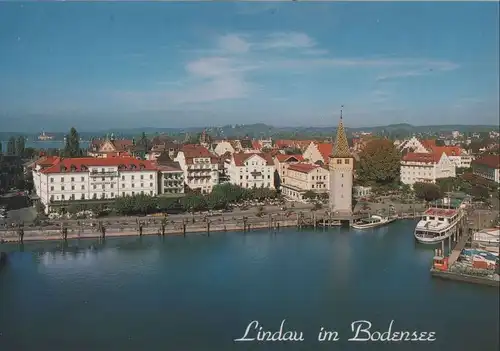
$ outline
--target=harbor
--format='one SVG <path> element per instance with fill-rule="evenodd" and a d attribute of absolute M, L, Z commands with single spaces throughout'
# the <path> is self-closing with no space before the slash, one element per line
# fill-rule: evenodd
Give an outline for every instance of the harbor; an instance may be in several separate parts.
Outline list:
<path fill-rule="evenodd" d="M 474 217 L 480 217 L 481 212 L 474 210 L 470 203 L 456 202 L 454 208 L 443 209 L 438 207 L 431 208 L 426 211 L 426 217 L 416 225 L 415 234 L 418 241 L 428 244 L 440 244 L 440 248 L 435 248 L 431 271 L 431 276 L 452 280 L 496 287 L 500 287 L 499 264 L 499 228 L 478 228 L 481 224 L 481 220 Z M 436 213 L 442 217 L 442 221 L 433 227 L 438 229 L 422 237 L 422 227 L 429 223 L 435 222 Z M 470 226 L 475 222 L 479 223 L 475 228 Z M 470 218 L 476 218 L 472 222 Z"/>
<path fill-rule="evenodd" d="M 57 339 L 57 349 L 95 349 L 94 345 L 105 342 L 114 344 L 113 350 L 133 351 L 146 344 L 150 350 L 245 350 L 244 346 L 234 344 L 233 339 L 240 337 L 251 320 L 256 319 L 268 329 L 279 328 L 279 323 L 285 316 L 290 327 L 304 332 L 305 342 L 284 345 L 286 350 L 331 350 L 331 343 L 317 343 L 318 328 L 327 324 L 339 330 L 341 340 L 334 344 L 344 350 L 359 350 L 358 343 L 347 342 L 352 320 L 365 319 L 384 329 L 393 318 L 395 328 L 423 328 L 436 332 L 436 341 L 420 345 L 396 345 L 403 350 L 441 351 L 447 346 L 460 350 L 475 347 L 478 337 L 486 350 L 494 350 L 498 345 L 498 291 L 480 285 L 452 284 L 430 277 L 428 269 L 434 250 L 426 245 L 416 245 L 412 233 L 416 222 L 399 220 L 388 225 L 367 231 L 356 231 L 343 227 L 315 231 L 310 228 L 283 227 L 276 231 L 264 230 L 215 232 L 210 235 L 190 235 L 110 237 L 106 240 L 86 239 L 61 241 L 25 242 L 21 249 L 18 243 L 3 244 L 11 259 L 0 275 L 2 290 L 0 325 L 3 347 L 8 350 L 32 350 L 50 348 Z M 465 318 L 456 315 L 456 306 L 448 302 L 457 300 L 471 307 Z M 264 345 L 258 349 L 267 350 L 279 349 L 276 344 Z M 390 350 L 392 346 L 382 343 L 374 350 Z M 197 337 L 184 333 L 189 327 L 197 331 Z M 360 281 L 369 289 L 360 288 Z M 221 311 L 228 311 L 220 318 Z"/>

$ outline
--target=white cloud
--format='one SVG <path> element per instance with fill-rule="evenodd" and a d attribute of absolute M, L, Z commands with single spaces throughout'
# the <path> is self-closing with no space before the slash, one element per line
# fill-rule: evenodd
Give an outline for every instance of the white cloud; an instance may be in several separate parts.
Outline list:
<path fill-rule="evenodd" d="M 372 76 L 374 80 L 381 81 L 427 74 L 439 71 L 449 71 L 459 67 L 454 62 L 407 58 L 331 57 L 326 50 L 320 47 L 316 41 L 305 33 L 293 32 L 281 32 L 260 36 L 233 33 L 218 37 L 214 47 L 208 50 L 190 52 L 197 57 L 185 63 L 185 77 L 172 84 L 165 82 L 156 84 L 178 86 L 167 90 L 147 93 L 126 93 L 127 101 L 145 105 L 169 106 L 178 104 L 197 103 L 244 98 L 249 96 L 255 91 L 256 85 L 253 79 L 252 73 L 272 74 L 277 76 L 283 74 L 302 74 L 312 70 L 320 70 L 369 68 L 373 69 Z M 370 97 L 373 103 L 380 103 L 387 100 L 388 96 L 377 93 Z"/>
<path fill-rule="evenodd" d="M 278 33 L 272 33 L 264 40 L 259 44 L 257 44 L 259 48 L 264 49 L 288 49 L 311 48 L 316 46 L 316 41 L 307 35 L 308 34 L 297 32 L 282 32 Z"/>
<path fill-rule="evenodd" d="M 242 37 L 238 35 L 234 34 L 225 35 L 220 37 L 218 41 L 218 45 L 221 49 L 230 53 L 243 53 L 248 52 L 250 48 L 250 44 Z"/>

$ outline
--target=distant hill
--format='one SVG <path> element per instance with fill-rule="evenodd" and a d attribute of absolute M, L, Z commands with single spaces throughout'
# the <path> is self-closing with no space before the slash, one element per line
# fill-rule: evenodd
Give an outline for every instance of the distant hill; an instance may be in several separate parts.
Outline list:
<path fill-rule="evenodd" d="M 186 133 L 194 136 L 206 129 L 211 136 L 217 138 L 222 138 L 226 137 L 231 138 L 237 137 L 242 138 L 246 136 L 253 138 L 263 138 L 267 137 L 280 138 L 302 138 L 306 137 L 315 138 L 320 138 L 332 136 L 336 130 L 336 126 L 322 127 L 279 127 L 268 125 L 261 123 L 255 124 L 242 124 L 208 127 L 176 128 L 160 128 L 150 127 L 127 129 L 104 130 L 92 132 L 83 132 L 79 135 L 85 139 L 89 139 L 93 137 L 102 137 L 113 132 L 116 137 L 125 137 L 129 138 L 136 137 L 144 132 L 149 136 L 157 134 L 165 134 L 179 138 L 184 137 Z M 359 132 L 363 132 L 372 133 L 378 135 L 386 135 L 400 138 L 415 134 L 420 134 L 435 135 L 444 132 L 458 131 L 462 133 L 486 132 L 499 129 L 499 127 L 494 125 L 440 125 L 416 126 L 405 123 L 382 126 L 346 128 L 348 134 Z M 25 135 L 27 137 L 32 139 L 38 136 L 34 134 L 12 133 L 0 132 L 0 140 L 6 141 L 11 136 Z M 62 140 L 64 133 L 54 133 L 57 139 Z"/>

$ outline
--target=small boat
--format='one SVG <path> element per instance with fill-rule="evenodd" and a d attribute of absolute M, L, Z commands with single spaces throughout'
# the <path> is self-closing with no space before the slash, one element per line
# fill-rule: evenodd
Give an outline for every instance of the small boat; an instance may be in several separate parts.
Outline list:
<path fill-rule="evenodd" d="M 356 229 L 367 229 L 374 228 L 388 224 L 396 220 L 396 217 L 384 217 L 376 215 L 369 216 L 371 217 L 361 219 L 352 224 L 351 226 Z"/>

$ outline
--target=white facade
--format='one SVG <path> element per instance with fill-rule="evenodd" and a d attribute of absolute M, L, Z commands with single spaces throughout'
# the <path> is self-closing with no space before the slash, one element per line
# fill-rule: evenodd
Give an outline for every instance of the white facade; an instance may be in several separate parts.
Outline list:
<path fill-rule="evenodd" d="M 274 189 L 274 172 L 275 170 L 274 163 L 264 155 L 255 153 L 237 153 L 239 154 L 234 154 L 227 166 L 227 175 L 228 173 L 230 183 L 246 188 L 261 187 L 265 187 Z"/>
<path fill-rule="evenodd" d="M 184 194 L 184 172 L 181 170 L 173 170 L 175 169 L 168 170 L 164 169 L 160 169 L 160 187 L 159 192 L 162 194 L 169 194 L 173 195 L 178 194 Z"/>
<path fill-rule="evenodd" d="M 53 170 L 59 165 L 52 166 L 48 168 L 43 168 L 38 165 L 33 171 L 34 188 L 41 201 L 44 205 L 48 214 L 50 207 L 57 202 L 66 201 L 102 199 L 113 199 L 122 196 L 144 194 L 155 196 L 158 194 L 158 174 L 155 168 L 151 169 L 148 165 L 131 170 L 127 170 L 119 169 L 119 165 L 92 166 L 91 162 L 86 162 L 86 167 L 83 169 L 79 167 L 72 169 L 69 167 Z M 120 159 L 116 158 L 116 163 L 120 163 Z M 68 159 L 64 159 L 64 163 L 67 164 Z"/>
<path fill-rule="evenodd" d="M 221 156 L 228 152 L 232 155 L 235 151 L 234 147 L 233 147 L 229 141 L 221 141 L 215 146 L 214 151 L 216 155 Z"/>
<path fill-rule="evenodd" d="M 209 154 L 208 150 L 205 148 L 196 156 L 191 156 L 192 152 L 188 151 L 179 151 L 174 161 L 179 163 L 184 175 L 184 182 L 191 190 L 198 190 L 203 193 L 210 193 L 215 185 L 219 184 L 219 165 L 217 159 Z"/>
<path fill-rule="evenodd" d="M 409 151 L 417 153 L 427 153 L 429 152 L 419 140 L 415 137 L 411 137 L 410 139 L 405 140 L 397 145 L 398 150 L 402 152 L 406 150 L 407 151 Z"/>
<path fill-rule="evenodd" d="M 287 167 L 284 181 L 281 186 L 281 191 L 283 195 L 292 200 L 303 200 L 304 193 L 308 191 L 312 191 L 319 194 L 328 192 L 329 188 L 330 175 L 328 170 L 319 165 L 307 164 L 294 164 Z"/>
<path fill-rule="evenodd" d="M 438 178 L 456 177 L 456 164 L 450 160 L 448 156 L 444 153 L 440 155 L 424 153 L 409 153 L 401 160 L 400 175 L 401 182 L 404 184 L 412 185 L 417 182 L 422 182 L 435 183 Z"/>

